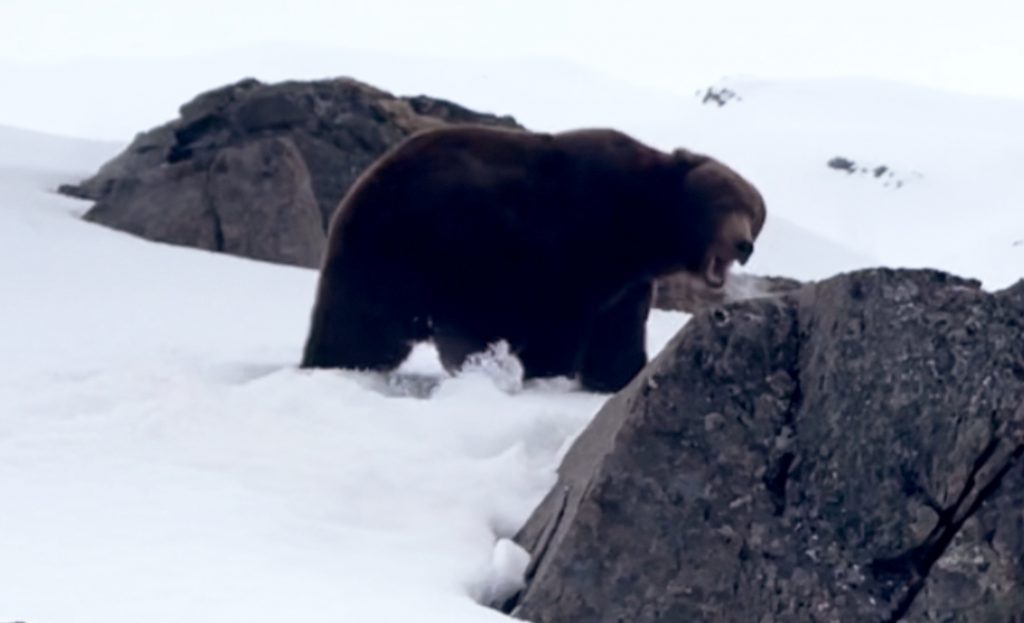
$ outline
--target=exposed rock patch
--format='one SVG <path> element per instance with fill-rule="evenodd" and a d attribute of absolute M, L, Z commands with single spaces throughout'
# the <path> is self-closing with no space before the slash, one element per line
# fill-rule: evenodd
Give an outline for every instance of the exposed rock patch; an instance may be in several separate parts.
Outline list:
<path fill-rule="evenodd" d="M 712 87 L 697 91 L 697 96 L 701 101 L 702 104 L 709 105 L 715 105 L 719 107 L 723 107 L 730 103 L 744 100 L 736 91 L 726 87 Z"/>
<path fill-rule="evenodd" d="M 895 189 L 901 188 L 908 183 L 921 179 L 923 176 L 917 172 L 902 173 L 885 164 L 871 164 L 860 162 L 841 156 L 836 156 L 826 163 L 829 168 L 852 175 L 870 176 L 880 181 L 884 187 Z"/>

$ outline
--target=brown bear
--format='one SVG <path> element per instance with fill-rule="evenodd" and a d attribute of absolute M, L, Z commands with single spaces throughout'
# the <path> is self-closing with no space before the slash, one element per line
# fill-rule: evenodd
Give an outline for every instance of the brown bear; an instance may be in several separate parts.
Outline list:
<path fill-rule="evenodd" d="M 388 371 L 402 364 L 415 342 L 433 339 L 445 369 L 455 372 L 468 356 L 504 339 L 523 364 L 525 377 L 567 376 L 578 378 L 584 388 L 612 392 L 624 387 L 646 363 L 645 330 L 654 278 L 678 271 L 693 273 L 714 289 L 722 286 L 732 262 L 746 263 L 765 220 L 765 206 L 758 191 L 734 171 L 712 158 L 680 150 L 670 154 L 655 150 L 618 131 L 597 129 L 548 134 L 471 126 L 455 126 L 416 133 L 383 156 L 358 179 L 333 217 L 302 365 Z"/>

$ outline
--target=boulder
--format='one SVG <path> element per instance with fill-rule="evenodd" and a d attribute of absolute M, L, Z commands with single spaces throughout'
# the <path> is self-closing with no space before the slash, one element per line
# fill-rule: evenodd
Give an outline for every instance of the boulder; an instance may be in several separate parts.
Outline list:
<path fill-rule="evenodd" d="M 573 621 L 628 622 L 1019 622 L 1024 611 L 1024 281 L 995 295 L 981 290 L 978 283 L 937 272 L 877 269 L 842 275 L 779 297 L 753 299 L 701 311 L 628 387 L 611 399 L 573 445 L 560 467 L 558 482 L 517 537 L 532 556 L 524 592 L 505 606 L 515 616 L 539 623 Z"/>
<path fill-rule="evenodd" d="M 179 119 L 138 135 L 126 150 L 104 165 L 95 175 L 77 184 L 61 186 L 61 193 L 97 201 L 85 219 L 155 240 L 299 266 L 317 266 L 324 246 L 326 225 L 343 196 L 361 172 L 388 149 L 418 130 L 453 123 L 470 123 L 520 128 L 514 119 L 475 112 L 447 101 L 422 96 L 399 97 L 351 79 L 266 84 L 249 79 L 202 94 L 181 107 Z"/>

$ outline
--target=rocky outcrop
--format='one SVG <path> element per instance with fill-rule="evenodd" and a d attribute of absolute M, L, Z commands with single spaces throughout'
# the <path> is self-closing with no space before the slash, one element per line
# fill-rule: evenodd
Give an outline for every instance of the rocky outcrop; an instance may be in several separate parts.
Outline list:
<path fill-rule="evenodd" d="M 125 151 L 103 166 L 96 175 L 78 184 L 62 186 L 60 192 L 98 202 L 84 218 L 157 241 L 226 252 L 258 259 L 304 266 L 317 266 L 324 246 L 326 223 L 357 176 L 386 150 L 417 130 L 453 123 L 471 123 L 519 128 L 514 119 L 475 112 L 449 102 L 423 96 L 400 97 L 350 79 L 265 84 L 249 79 L 201 95 L 181 107 L 179 119 L 139 135 Z"/>
<path fill-rule="evenodd" d="M 509 607 L 515 616 L 536 622 L 894 622 L 1020 622 L 1024 606 L 1024 282 L 995 295 L 982 291 L 976 283 L 936 272 L 876 270 L 843 275 L 780 297 L 744 301 L 698 313 L 668 347 L 625 389 L 610 400 L 570 450 L 559 471 L 559 481 L 518 537 L 532 555 L 527 588 Z"/>

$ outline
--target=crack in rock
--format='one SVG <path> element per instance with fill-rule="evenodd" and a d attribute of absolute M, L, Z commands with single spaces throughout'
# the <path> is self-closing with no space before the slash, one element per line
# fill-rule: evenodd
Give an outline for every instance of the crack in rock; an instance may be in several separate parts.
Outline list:
<path fill-rule="evenodd" d="M 907 579 L 906 592 L 900 599 L 886 623 L 898 623 L 908 612 L 917 596 L 925 586 L 930 572 L 935 564 L 945 553 L 966 522 L 998 488 L 1005 475 L 1015 466 L 1024 454 L 1024 444 L 1016 445 L 1008 454 L 1004 462 L 987 482 L 979 487 L 977 481 L 980 474 L 1002 445 L 998 432 L 994 431 L 993 435 L 974 463 L 968 477 L 955 501 L 948 507 L 939 509 L 939 521 L 921 544 L 895 557 L 878 559 L 872 562 L 871 569 L 878 577 L 895 575 Z"/>

